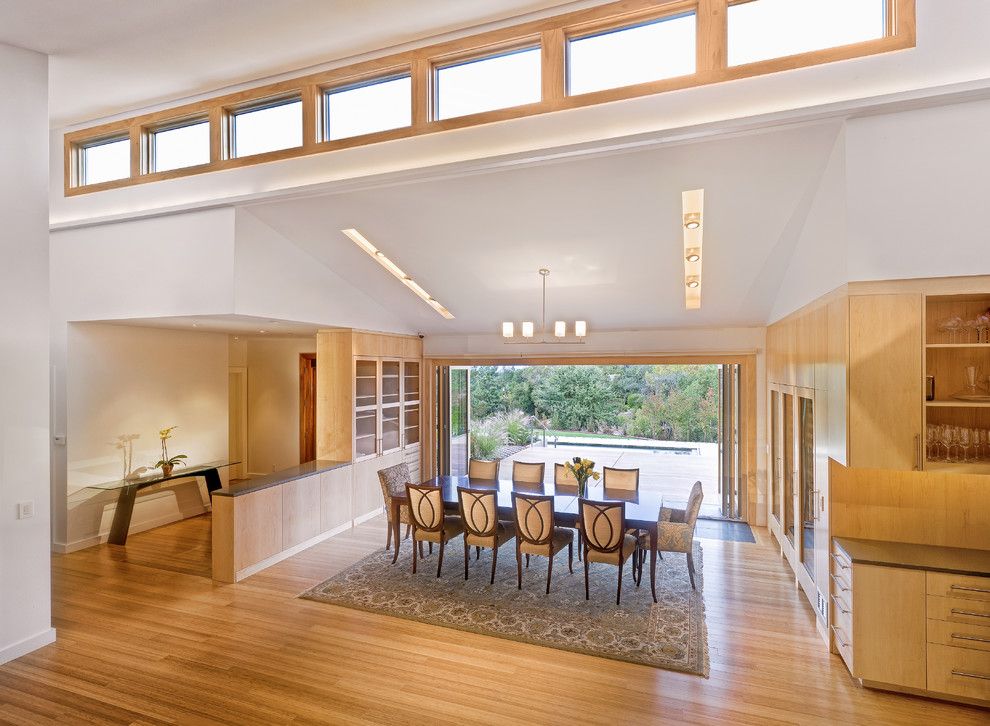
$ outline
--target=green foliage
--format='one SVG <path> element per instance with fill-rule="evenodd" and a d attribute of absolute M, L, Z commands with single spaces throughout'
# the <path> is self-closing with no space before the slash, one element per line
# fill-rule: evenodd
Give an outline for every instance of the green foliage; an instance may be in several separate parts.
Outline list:
<path fill-rule="evenodd" d="M 472 424 L 471 439 L 471 457 L 479 459 L 492 459 L 500 448 L 505 444 L 507 439 L 504 424 L 494 416 L 481 421 L 477 421 Z"/>
<path fill-rule="evenodd" d="M 596 433 L 619 433 L 631 436 L 668 440 L 716 442 L 718 434 L 718 367 L 714 365 L 624 365 L 620 366 L 587 366 L 477 367 L 471 370 L 472 414 L 484 421 L 500 413 L 498 426 L 504 442 L 522 445 L 530 440 L 526 417 L 534 416 L 556 429 Z M 476 423 L 473 434 L 479 433 Z"/>

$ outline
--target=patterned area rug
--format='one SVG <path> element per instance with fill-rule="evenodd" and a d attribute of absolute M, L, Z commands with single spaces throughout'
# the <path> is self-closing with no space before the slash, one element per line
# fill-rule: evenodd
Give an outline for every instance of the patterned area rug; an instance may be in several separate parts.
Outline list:
<path fill-rule="evenodd" d="M 514 542 L 510 541 L 500 549 L 494 586 L 489 584 L 492 551 L 483 549 L 479 560 L 471 553 L 468 581 L 464 581 L 463 538 L 450 542 L 445 553 L 442 578 L 436 579 L 437 551 L 420 561 L 417 575 L 411 573 L 412 548 L 409 539 L 403 542 L 398 563 L 391 565 L 391 552 L 378 551 L 300 595 L 306 599 L 508 639 L 695 674 L 709 677 L 709 664 L 704 604 L 701 545 L 695 541 L 696 591 L 691 589 L 684 554 L 666 553 L 657 565 L 657 604 L 650 596 L 648 562 L 644 570 L 642 587 L 637 588 L 632 578 L 631 559 L 624 569 L 621 606 L 615 604 L 617 573 L 615 566 L 593 563 L 590 569 L 590 600 L 585 600 L 583 566 L 575 557 L 573 575 L 568 572 L 566 547 L 554 560 L 551 594 L 545 595 L 547 559 L 533 556 L 530 567 L 523 570 L 523 590 L 517 590 Z"/>

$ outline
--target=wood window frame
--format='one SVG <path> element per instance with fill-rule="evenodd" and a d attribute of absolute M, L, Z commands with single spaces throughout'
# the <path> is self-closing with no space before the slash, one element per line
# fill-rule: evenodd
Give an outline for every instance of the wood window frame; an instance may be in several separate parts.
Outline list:
<path fill-rule="evenodd" d="M 406 62 L 390 68 L 375 68 L 369 71 L 357 72 L 350 76 L 337 77 L 332 82 L 315 84 L 317 96 L 314 118 L 314 129 L 307 133 L 304 115 L 304 143 L 308 133 L 320 147 L 321 151 L 328 151 L 413 136 L 413 128 L 416 124 L 415 101 L 416 97 L 415 82 L 412 63 Z M 410 100 L 411 106 L 410 125 L 393 129 L 371 132 L 341 139 L 332 140 L 328 138 L 326 122 L 327 99 L 330 94 L 377 83 L 385 82 L 409 76 L 411 87 Z"/>
<path fill-rule="evenodd" d="M 154 136 L 158 133 L 182 128 L 203 123 L 210 123 L 210 117 L 208 111 L 180 117 L 174 117 L 166 121 L 142 125 L 139 130 L 140 144 L 139 168 L 142 175 L 147 176 L 153 176 L 168 173 L 154 171 Z M 211 152 L 209 161 L 199 164 L 179 168 L 183 170 L 188 169 L 194 170 L 208 167 L 213 158 Z M 178 169 L 167 171 L 178 171 Z"/>
<path fill-rule="evenodd" d="M 623 0 L 502 28 L 204 100 L 66 133 L 64 137 L 64 195 L 70 196 L 326 152 L 392 140 L 610 102 L 912 48 L 916 42 L 915 0 L 887 0 L 887 33 L 881 38 L 730 67 L 727 63 L 728 7 L 734 0 Z M 567 96 L 567 39 L 621 28 L 691 12 L 697 17 L 695 74 Z M 446 119 L 434 119 L 435 69 L 462 59 L 479 58 L 535 44 L 541 48 L 542 96 L 540 102 Z M 325 90 L 405 73 L 412 77 L 412 125 L 333 141 L 324 138 L 323 107 Z M 230 117 L 235 111 L 294 93 L 303 100 L 303 145 L 235 159 L 230 152 Z M 210 120 L 211 154 L 209 163 L 161 172 L 150 172 L 147 161 L 147 129 L 169 121 L 202 115 Z M 93 142 L 117 135 L 131 136 L 131 175 L 127 178 L 82 186 L 80 150 Z"/>

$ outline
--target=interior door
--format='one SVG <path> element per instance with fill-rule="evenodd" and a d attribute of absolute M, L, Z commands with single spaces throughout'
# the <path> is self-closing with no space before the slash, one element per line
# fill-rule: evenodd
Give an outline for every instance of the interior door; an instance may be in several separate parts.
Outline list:
<path fill-rule="evenodd" d="M 316 358 L 315 354 L 303 353 L 300 357 L 300 385 L 299 408 L 300 419 L 299 464 L 306 463 L 316 459 Z"/>

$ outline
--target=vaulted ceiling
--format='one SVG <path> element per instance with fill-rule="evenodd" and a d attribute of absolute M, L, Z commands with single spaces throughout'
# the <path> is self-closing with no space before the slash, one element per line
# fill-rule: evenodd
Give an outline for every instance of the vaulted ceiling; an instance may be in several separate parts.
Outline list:
<path fill-rule="evenodd" d="M 548 318 L 585 319 L 596 330 L 765 324 L 837 135 L 839 122 L 780 129 L 721 139 L 415 183 L 249 205 L 246 209 L 289 241 L 380 302 L 411 329 L 427 333 L 496 333 L 500 320 L 537 320 L 540 314 L 540 267 L 550 268 Z M 681 227 L 681 191 L 705 188 L 704 268 L 701 311 L 685 311 Z M 454 320 L 444 320 L 339 231 L 354 226 L 456 315 Z"/>

